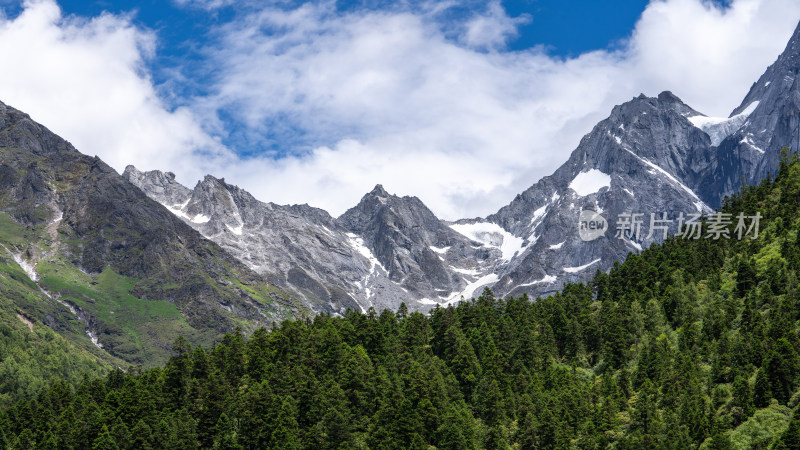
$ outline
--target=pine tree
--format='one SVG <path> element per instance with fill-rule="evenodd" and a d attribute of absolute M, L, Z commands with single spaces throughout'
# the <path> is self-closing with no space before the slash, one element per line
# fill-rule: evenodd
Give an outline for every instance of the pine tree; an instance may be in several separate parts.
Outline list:
<path fill-rule="evenodd" d="M 58 440 L 55 435 L 51 432 L 47 432 L 44 437 L 44 439 L 38 449 L 47 450 L 58 450 L 68 448 L 63 446 L 59 445 Z"/>
<path fill-rule="evenodd" d="M 444 414 L 441 425 L 437 431 L 437 448 L 450 450 L 473 449 L 476 447 L 475 438 L 475 427 L 474 420 L 465 404 L 455 404 Z"/>
<path fill-rule="evenodd" d="M 131 434 L 129 429 L 125 423 L 124 424 L 118 415 L 110 431 L 113 438 L 116 444 L 121 448 L 129 448 L 131 444 Z"/>
<path fill-rule="evenodd" d="M 641 435 L 642 443 L 645 445 L 651 444 L 657 441 L 657 437 L 660 432 L 660 420 L 657 413 L 655 400 L 656 394 L 655 387 L 649 379 L 645 379 L 635 404 L 633 418 L 632 429 L 637 431 L 637 434 Z"/>
<path fill-rule="evenodd" d="M 736 284 L 737 296 L 740 297 L 745 297 L 750 290 L 756 285 L 756 272 L 754 262 L 748 258 L 741 258 L 737 266 Z"/>
<path fill-rule="evenodd" d="M 398 320 L 404 320 L 408 315 L 409 311 L 407 306 L 405 302 L 401 302 L 400 307 L 399 305 L 398 310 L 396 316 Z"/>
<path fill-rule="evenodd" d="M 756 408 L 762 408 L 768 406 L 772 397 L 772 394 L 770 388 L 770 383 L 765 370 L 761 367 L 757 372 L 753 390 L 753 403 Z"/>
<path fill-rule="evenodd" d="M 277 417 L 275 427 L 271 437 L 272 445 L 280 447 L 289 450 L 298 449 L 301 447 L 300 442 L 298 424 L 296 419 L 297 413 L 297 409 L 296 404 L 293 398 L 290 396 L 284 399 Z"/>
<path fill-rule="evenodd" d="M 491 427 L 488 434 L 485 448 L 488 450 L 505 450 L 510 448 L 507 440 L 505 436 L 505 432 L 499 424 L 495 426 Z"/>
<path fill-rule="evenodd" d="M 33 450 L 37 447 L 35 437 L 33 433 L 30 428 L 25 428 L 16 438 L 13 443 L 11 447 L 15 449 L 23 449 L 27 450 L 29 449 Z"/>
<path fill-rule="evenodd" d="M 61 413 L 57 423 L 55 432 L 59 443 L 65 448 L 73 448 L 77 446 L 76 433 L 75 434 L 76 422 L 76 418 L 73 406 L 70 403 Z"/>
<path fill-rule="evenodd" d="M 337 407 L 331 407 L 325 414 L 320 424 L 325 437 L 325 441 L 330 445 L 337 446 L 346 444 L 350 440 L 351 434 L 351 423 L 348 419 L 347 412 Z"/>
<path fill-rule="evenodd" d="M 779 402 L 785 404 L 791 396 L 797 383 L 798 374 L 800 371 L 800 359 L 793 347 L 785 337 L 778 340 L 772 351 L 766 361 L 765 366 L 766 375 L 770 382 L 770 386 L 772 394 Z"/>
<path fill-rule="evenodd" d="M 747 379 L 743 375 L 738 375 L 734 380 L 732 396 L 732 409 L 736 410 L 736 412 L 732 411 L 735 417 L 734 424 L 739 424 L 748 418 L 753 412 L 753 396 Z"/>
<path fill-rule="evenodd" d="M 132 439 L 131 444 L 131 448 L 148 450 L 153 448 L 152 443 L 152 430 L 141 418 L 136 424 L 131 431 L 131 435 Z"/>
<path fill-rule="evenodd" d="M 102 429 L 99 435 L 94 441 L 92 445 L 92 450 L 118 450 L 119 448 L 109 430 L 107 426 L 103 425 Z"/>

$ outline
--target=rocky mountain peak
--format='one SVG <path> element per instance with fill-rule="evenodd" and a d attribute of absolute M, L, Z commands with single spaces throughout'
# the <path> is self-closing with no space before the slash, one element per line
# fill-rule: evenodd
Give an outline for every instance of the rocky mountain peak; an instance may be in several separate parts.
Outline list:
<path fill-rule="evenodd" d="M 164 344 L 181 334 L 196 344 L 208 345 L 222 333 L 233 330 L 235 323 L 255 327 L 286 316 L 296 306 L 280 297 L 279 291 L 213 242 L 209 241 L 143 193 L 144 189 L 168 203 L 189 195 L 178 190 L 173 177 L 159 172 L 142 172 L 133 167 L 125 168 L 124 178 L 98 158 L 81 154 L 68 143 L 18 111 L 3 105 L 0 109 L 0 176 L 12 175 L 14 184 L 3 188 L 0 203 L 5 228 L 11 222 L 25 231 L 25 242 L 4 241 L 1 252 L 17 255 L 35 290 L 37 311 L 49 311 L 37 317 L 58 331 L 70 330 L 65 336 L 75 340 L 76 323 L 85 325 L 86 343 L 132 363 L 142 363 L 145 356 L 166 355 Z M 232 278 L 249 287 L 247 291 L 230 286 Z M 56 280 L 50 285 L 43 283 L 46 279 Z M 142 189 L 125 179 L 135 180 Z M 109 315 L 109 309 L 119 315 Z"/>
<path fill-rule="evenodd" d="M 382 184 L 376 184 L 372 191 L 370 191 L 368 195 L 387 197 L 390 195 L 384 188 Z"/>
<path fill-rule="evenodd" d="M 181 205 L 187 202 L 191 194 L 191 190 L 183 186 L 176 181 L 174 173 L 170 172 L 165 173 L 157 170 L 142 172 L 132 165 L 128 165 L 123 172 L 122 176 L 138 187 L 150 197 L 163 204 L 171 206 Z"/>
<path fill-rule="evenodd" d="M 675 95 L 670 91 L 664 91 L 657 95 L 658 100 L 665 102 L 676 102 L 683 103 L 683 102 L 680 98 Z"/>
<path fill-rule="evenodd" d="M 59 137 L 42 125 L 35 122 L 29 115 L 10 106 L 0 103 L 0 129 L 4 129 L 0 145 L 14 146 L 25 149 L 31 153 L 43 156 L 51 156 L 57 154 L 61 157 L 68 157 L 80 154 L 70 143 Z M 99 158 L 95 157 L 94 168 L 101 171 L 112 170 L 104 164 L 100 164 Z"/>
<path fill-rule="evenodd" d="M 347 216 L 350 218 L 344 218 L 341 220 L 358 221 L 363 222 L 368 220 L 368 218 L 376 214 L 393 214 L 396 210 L 408 207 L 410 197 L 399 197 L 388 192 L 381 184 L 377 184 L 372 190 L 363 196 L 357 205 L 343 214 L 340 218 Z M 356 226 L 350 226 L 347 228 L 359 228 Z"/>
<path fill-rule="evenodd" d="M 418 198 L 409 196 L 399 197 L 389 193 L 379 184 L 374 189 L 364 196 L 358 204 L 344 213 L 336 220 L 345 228 L 356 233 L 368 232 L 378 222 L 403 230 L 407 229 L 410 231 L 420 227 L 426 228 L 440 226 L 440 221 Z"/>
<path fill-rule="evenodd" d="M 655 97 L 651 97 L 641 94 L 631 100 L 613 108 L 610 118 L 617 119 L 616 125 L 629 125 L 641 119 L 642 113 L 667 113 L 669 112 L 685 116 L 698 115 L 699 113 L 687 105 L 676 95 L 669 91 L 663 91 Z"/>
<path fill-rule="evenodd" d="M 127 178 L 132 176 L 137 177 L 141 177 L 142 173 L 142 172 L 137 169 L 134 165 L 127 165 L 123 172 L 123 177 Z"/>

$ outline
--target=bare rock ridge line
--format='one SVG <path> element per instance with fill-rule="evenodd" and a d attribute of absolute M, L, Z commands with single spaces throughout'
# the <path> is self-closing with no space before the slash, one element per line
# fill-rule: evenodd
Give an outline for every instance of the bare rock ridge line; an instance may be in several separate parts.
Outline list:
<path fill-rule="evenodd" d="M 359 310 L 394 308 L 404 301 L 439 297 L 462 291 L 472 281 L 468 274 L 491 268 L 479 266 L 482 261 L 491 260 L 492 251 L 456 232 L 441 221 L 417 198 L 391 196 L 379 185 L 357 205 L 336 220 L 323 210 L 303 205 L 286 206 L 260 202 L 244 190 L 208 175 L 191 190 L 175 182 L 174 176 L 157 171 L 141 172 L 129 165 L 123 176 L 208 238 L 216 242 L 251 268 L 277 284 L 290 290 L 314 309 L 342 313 L 347 307 Z"/>

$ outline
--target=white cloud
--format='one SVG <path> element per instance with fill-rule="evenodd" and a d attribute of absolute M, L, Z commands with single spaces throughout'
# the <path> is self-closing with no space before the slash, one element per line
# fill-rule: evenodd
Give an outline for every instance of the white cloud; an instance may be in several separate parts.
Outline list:
<path fill-rule="evenodd" d="M 699 0 L 655 0 L 648 7 L 623 50 L 591 52 L 572 59 L 551 58 L 537 49 L 521 52 L 500 51 L 519 19 L 509 18 L 496 3 L 468 21 L 455 39 L 437 22 L 442 9 L 337 12 L 331 3 L 305 4 L 293 11 L 267 6 L 215 31 L 220 41 L 209 51 L 207 65 L 216 68 L 211 96 L 192 100 L 190 109 L 169 110 L 157 97 L 144 67 L 153 50 L 153 34 L 133 27 L 125 17 L 104 16 L 88 21 L 61 18 L 51 1 L 28 3 L 22 17 L 0 23 L 0 59 L 7 63 L 0 73 L 0 100 L 25 110 L 90 154 L 97 154 L 119 170 L 131 162 L 143 169 L 159 168 L 174 171 L 189 186 L 206 170 L 244 187 L 262 200 L 283 203 L 311 203 L 338 215 L 379 182 L 399 195 L 417 195 L 440 216 L 449 219 L 490 214 L 564 161 L 586 133 L 616 105 L 643 92 L 650 96 L 669 89 L 696 109 L 710 115 L 725 116 L 740 102 L 749 86 L 781 52 L 800 16 L 800 4 L 793 0 L 736 0 L 724 11 Z M 311 148 L 279 148 L 289 155 L 276 160 L 265 157 L 238 159 L 221 149 L 208 134 L 225 136 L 220 110 L 246 126 L 247 140 L 269 147 L 282 140 L 297 142 L 298 129 Z"/>
<path fill-rule="evenodd" d="M 494 49 L 503 48 L 509 38 L 514 37 L 518 35 L 517 27 L 529 21 L 529 16 L 524 16 L 517 18 L 512 18 L 508 16 L 499 1 L 496 0 L 489 3 L 487 7 L 486 13 L 477 15 L 467 22 L 464 33 L 462 35 L 462 41 L 469 46 L 480 49 Z"/>
<path fill-rule="evenodd" d="M 235 3 L 235 0 L 174 0 L 175 3 L 180 6 L 185 7 L 199 8 L 203 9 L 210 10 L 218 9 L 224 7 L 229 6 Z"/>
<path fill-rule="evenodd" d="M 210 161 L 194 161 L 198 150 L 211 160 L 225 159 L 226 151 L 202 130 L 193 114 L 187 109 L 167 110 L 158 97 L 146 70 L 146 60 L 155 54 L 155 35 L 132 26 L 129 18 L 105 14 L 90 20 L 62 16 L 60 9 L 51 1 L 25 1 L 23 13 L 12 20 L 0 18 L 0 61 L 4 62 L 0 75 L 0 100 L 29 114 L 34 119 L 68 140 L 84 153 L 98 156 L 118 170 L 131 163 L 143 166 L 176 167 L 190 171 L 193 177 L 202 175 L 201 167 Z"/>
<path fill-rule="evenodd" d="M 709 115 L 726 116 L 740 103 L 749 88 L 783 50 L 800 18 L 800 3 L 789 0 L 735 0 L 729 9 L 722 9 L 707 1 L 687 0 L 652 1 L 636 27 L 631 43 L 632 61 L 635 65 L 635 83 L 650 91 L 669 89 L 695 108 Z"/>

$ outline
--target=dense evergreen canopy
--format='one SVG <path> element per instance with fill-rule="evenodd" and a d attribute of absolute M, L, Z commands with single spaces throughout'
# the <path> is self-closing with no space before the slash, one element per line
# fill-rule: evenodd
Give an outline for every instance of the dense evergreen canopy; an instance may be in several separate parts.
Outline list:
<path fill-rule="evenodd" d="M 478 298 L 425 315 L 407 310 L 359 313 L 285 321 L 269 330 L 230 334 L 212 349 L 192 348 L 183 338 L 174 342 L 174 356 L 164 368 L 116 370 L 103 379 L 87 379 L 75 386 L 58 381 L 35 398 L 20 401 L 0 413 L 0 445 L 15 448 L 371 448 L 458 449 L 481 448 L 800 448 L 800 414 L 794 411 L 800 401 L 800 340 L 797 327 L 800 313 L 800 164 L 796 155 L 786 155 L 777 176 L 725 202 L 724 212 L 763 215 L 757 239 L 685 239 L 673 237 L 618 264 L 607 274 L 598 272 L 590 284 L 569 285 L 561 292 L 545 299 L 495 298 L 488 289 Z"/>

